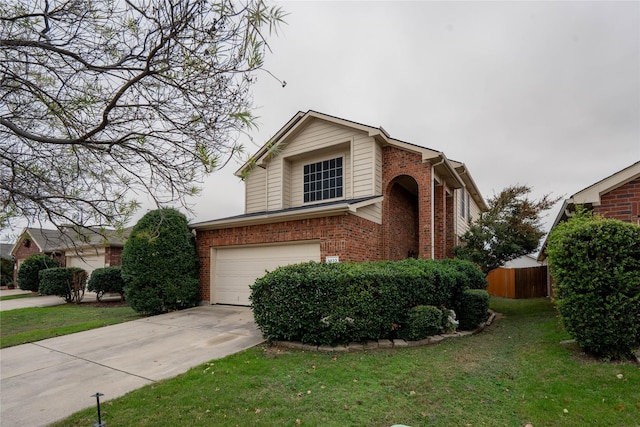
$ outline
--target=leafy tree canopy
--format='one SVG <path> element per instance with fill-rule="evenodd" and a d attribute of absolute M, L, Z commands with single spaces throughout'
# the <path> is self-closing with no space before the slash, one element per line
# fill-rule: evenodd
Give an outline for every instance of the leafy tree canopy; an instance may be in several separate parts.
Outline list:
<path fill-rule="evenodd" d="M 185 197 L 196 193 L 204 175 L 220 167 L 242 149 L 237 136 L 254 124 L 249 89 L 256 79 L 255 72 L 263 67 L 263 59 L 268 46 L 265 38 L 277 29 L 284 15 L 280 8 L 267 6 L 263 0 L 0 0 L 0 204 L 0 227 L 6 226 L 16 217 L 62 224 L 118 226 L 127 221 L 137 206 L 132 194 L 149 193 L 160 206 L 179 202 L 185 205 Z"/>
<path fill-rule="evenodd" d="M 478 219 L 472 222 L 469 229 L 461 238 L 462 244 L 454 249 L 456 257 L 469 260 L 479 265 L 485 274 L 511 260 L 533 252 L 538 248 L 540 240 L 544 235 L 541 222 L 541 213 L 551 208 L 559 199 L 552 199 L 549 195 L 545 195 L 539 200 L 532 200 L 528 197 L 531 192 L 531 188 L 523 185 L 516 185 L 505 188 L 497 195 L 488 200 L 489 211 L 481 213 Z"/>

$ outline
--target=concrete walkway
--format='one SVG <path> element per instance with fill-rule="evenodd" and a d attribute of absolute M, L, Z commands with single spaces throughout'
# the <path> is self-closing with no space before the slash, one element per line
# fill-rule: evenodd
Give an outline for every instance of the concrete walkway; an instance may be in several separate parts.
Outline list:
<path fill-rule="evenodd" d="M 4 426 L 44 426 L 84 408 L 95 406 L 95 398 L 90 396 L 97 392 L 104 393 L 103 402 L 153 382 L 178 375 L 197 365 L 241 351 L 261 343 L 263 339 L 254 322 L 250 307 L 201 306 L 195 308 L 142 319 L 0 350 L 0 423 Z"/>

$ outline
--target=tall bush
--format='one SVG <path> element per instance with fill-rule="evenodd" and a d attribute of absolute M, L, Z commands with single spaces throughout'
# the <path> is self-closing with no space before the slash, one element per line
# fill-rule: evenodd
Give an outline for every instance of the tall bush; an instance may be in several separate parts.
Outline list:
<path fill-rule="evenodd" d="M 585 351 L 607 358 L 618 358 L 630 355 L 634 347 L 640 344 L 640 226 L 581 213 L 568 221 L 557 226 L 549 238 L 547 251 L 557 299 L 557 306 L 567 331 Z"/>
<path fill-rule="evenodd" d="M 35 292 L 38 291 L 40 283 L 39 272 L 46 269 L 59 267 L 60 263 L 56 260 L 45 255 L 39 254 L 34 254 L 25 259 L 20 266 L 17 276 L 17 284 L 20 289 L 27 290 Z"/>
<path fill-rule="evenodd" d="M 122 276 L 125 282 L 125 296 L 132 308 L 138 312 L 145 314 L 157 314 L 196 306 L 200 299 L 199 293 L 198 260 L 194 237 L 189 229 L 186 217 L 175 209 L 158 209 L 150 212 L 143 216 L 134 227 L 124 247 L 122 255 Z"/>

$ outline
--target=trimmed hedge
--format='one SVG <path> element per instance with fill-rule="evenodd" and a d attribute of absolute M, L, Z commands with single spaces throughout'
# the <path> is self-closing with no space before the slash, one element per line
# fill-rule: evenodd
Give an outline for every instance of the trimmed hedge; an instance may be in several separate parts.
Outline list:
<path fill-rule="evenodd" d="M 412 307 L 428 305 L 441 308 L 452 308 L 458 313 L 464 310 L 464 292 L 471 281 L 464 272 L 467 267 L 457 268 L 460 264 L 421 259 L 409 259 L 397 262 L 386 261 L 378 262 L 329 264 L 312 262 L 281 267 L 258 279 L 252 286 L 251 301 L 255 320 L 267 340 L 284 340 L 320 344 L 333 344 L 381 339 L 392 339 L 404 334 L 411 321 L 409 311 Z"/>
<path fill-rule="evenodd" d="M 121 274 L 121 266 L 110 266 L 96 269 L 92 272 L 88 282 L 87 289 L 88 291 L 95 292 L 99 301 L 104 293 L 116 293 L 120 294 L 121 298 L 124 299 L 124 289 L 125 283 Z"/>
<path fill-rule="evenodd" d="M 551 272 L 555 279 L 554 286 L 557 306 L 567 331 L 584 351 L 606 358 L 624 358 L 630 356 L 635 347 L 640 346 L 640 226 L 579 213 L 569 221 L 559 224 L 549 237 L 547 250 Z"/>
<path fill-rule="evenodd" d="M 413 341 L 419 340 L 438 334 L 443 331 L 443 326 L 446 322 L 445 318 L 446 314 L 436 307 L 427 305 L 412 307 L 408 312 L 408 319 L 405 327 L 400 332 L 399 336 L 403 339 Z"/>
<path fill-rule="evenodd" d="M 46 295 L 55 295 L 64 298 L 66 302 L 70 302 L 74 301 L 74 290 L 84 293 L 87 276 L 86 271 L 80 268 L 74 267 L 52 268 L 40 271 L 39 277 L 40 281 L 39 293 Z M 76 302 L 80 302 L 78 299 Z"/>
<path fill-rule="evenodd" d="M 460 311 L 456 312 L 459 323 L 459 329 L 466 330 L 471 330 L 476 328 L 481 323 L 487 319 L 487 317 L 489 306 L 490 295 L 487 291 L 479 289 L 468 289 L 463 292 L 462 300 L 459 306 L 461 307 Z"/>
<path fill-rule="evenodd" d="M 35 292 L 39 290 L 40 283 L 39 272 L 46 269 L 60 267 L 60 263 L 56 260 L 51 258 L 48 256 L 40 254 L 35 254 L 26 258 L 22 264 L 21 264 L 17 274 L 17 284 L 20 289 L 27 290 Z"/>

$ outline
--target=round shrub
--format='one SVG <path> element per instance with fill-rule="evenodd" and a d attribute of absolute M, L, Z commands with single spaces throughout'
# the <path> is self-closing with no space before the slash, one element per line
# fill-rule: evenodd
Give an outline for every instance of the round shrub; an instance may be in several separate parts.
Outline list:
<path fill-rule="evenodd" d="M 131 307 L 139 313 L 148 314 L 157 314 L 196 306 L 200 299 L 199 289 L 198 260 L 194 237 L 189 229 L 186 217 L 175 209 L 158 209 L 150 212 L 143 216 L 133 228 L 123 249 L 121 271 L 125 284 L 125 296 Z"/>
<path fill-rule="evenodd" d="M 469 261 L 455 258 L 456 259 L 445 259 L 440 262 L 458 272 L 462 273 L 461 279 L 464 283 L 464 287 L 471 289 L 486 289 L 488 283 L 485 275 L 477 265 Z"/>
<path fill-rule="evenodd" d="M 629 223 L 578 213 L 569 221 L 559 224 L 549 236 L 547 251 L 557 299 L 556 304 L 567 331 L 584 351 L 606 358 L 625 358 L 640 344 L 640 227 Z"/>
<path fill-rule="evenodd" d="M 430 336 L 436 335 L 442 331 L 444 313 L 435 306 L 421 305 L 409 309 L 408 314 L 408 319 L 405 327 L 401 329 L 399 336 L 403 339 L 413 341 L 420 340 Z"/>
<path fill-rule="evenodd" d="M 99 302 L 105 293 L 116 293 L 120 294 L 121 298 L 124 299 L 124 286 L 125 284 L 121 274 L 121 266 L 108 266 L 110 267 L 99 268 L 93 271 L 89 279 L 87 287 L 88 291 L 95 292 Z"/>
<path fill-rule="evenodd" d="M 459 324 L 459 329 L 466 330 L 475 329 L 479 324 L 487 319 L 490 297 L 489 293 L 487 291 L 479 289 L 468 289 L 463 292 L 459 310 L 456 313 Z"/>
<path fill-rule="evenodd" d="M 51 268 L 39 272 L 40 284 L 39 293 L 46 295 L 55 295 L 64 298 L 66 302 L 80 302 L 84 293 L 87 276 L 86 271 L 80 268 L 74 267 Z"/>
<path fill-rule="evenodd" d="M 51 268 L 56 268 L 60 266 L 59 262 L 45 255 L 40 254 L 36 254 L 30 256 L 23 261 L 18 271 L 17 278 L 17 284 L 20 289 L 27 290 L 35 292 L 38 291 L 40 283 L 39 275 L 39 271 Z"/>

